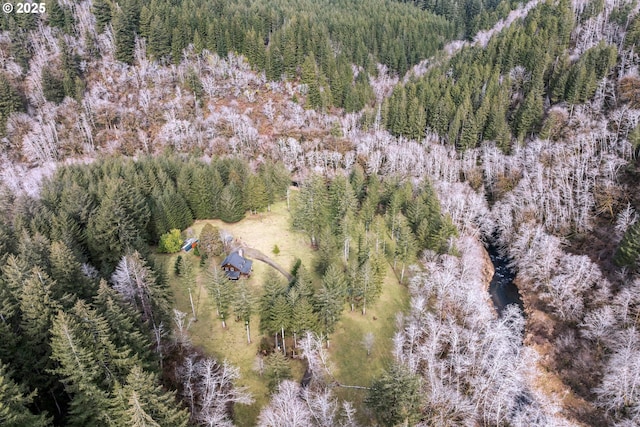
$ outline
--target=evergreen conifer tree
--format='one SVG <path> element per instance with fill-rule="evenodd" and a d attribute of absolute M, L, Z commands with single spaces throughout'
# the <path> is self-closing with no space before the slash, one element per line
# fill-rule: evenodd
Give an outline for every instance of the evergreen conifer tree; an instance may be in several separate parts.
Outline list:
<path fill-rule="evenodd" d="M 318 320 L 317 315 L 314 311 L 313 305 L 311 303 L 308 298 L 304 297 L 299 299 L 297 303 L 293 307 L 292 326 L 293 332 L 299 335 L 303 334 L 308 331 L 313 332 L 317 331 L 318 325 Z"/>
<path fill-rule="evenodd" d="M 286 350 L 285 335 L 290 326 L 292 314 L 291 306 L 287 298 L 284 294 L 281 294 L 276 297 L 270 312 L 270 324 L 273 332 L 280 332 L 283 352 L 286 355 Z"/>
<path fill-rule="evenodd" d="M 143 370 L 138 366 L 134 366 L 123 385 L 114 388 L 115 404 L 112 412 L 114 421 L 113 425 L 119 427 L 167 426 L 184 427 L 188 425 L 189 417 L 188 412 L 177 404 L 174 393 L 165 391 L 160 384 L 156 375 Z"/>
<path fill-rule="evenodd" d="M 245 207 L 251 211 L 251 213 L 257 214 L 257 212 L 266 208 L 268 204 L 268 195 L 263 181 L 258 175 L 250 175 L 246 181 L 244 193 L 245 201 Z"/>
<path fill-rule="evenodd" d="M 157 15 L 153 17 L 153 18 L 150 24 L 149 32 L 148 45 L 147 45 L 150 52 L 155 58 L 159 59 L 171 54 L 171 30 L 167 27 L 166 22 L 161 16 Z"/>
<path fill-rule="evenodd" d="M 640 221 L 638 221 L 630 226 L 626 232 L 614 256 L 614 259 L 617 264 L 621 266 L 640 266 Z"/>
<path fill-rule="evenodd" d="M 315 292 L 313 301 L 314 309 L 318 313 L 319 325 L 321 332 L 327 336 L 334 331 L 335 324 L 340 318 L 342 311 L 346 285 L 345 279 L 343 274 L 335 265 L 331 265 L 327 270 L 323 278 L 323 286 Z"/>
<path fill-rule="evenodd" d="M 111 20 L 112 15 L 111 11 L 111 7 L 108 0 L 94 0 L 93 2 L 92 11 L 96 19 L 96 28 L 99 34 L 104 31 L 105 27 Z"/>
<path fill-rule="evenodd" d="M 313 281 L 311 274 L 303 264 L 298 269 L 296 274 L 295 287 L 298 293 L 299 297 L 303 299 L 305 298 L 309 299 L 313 296 L 314 292 L 314 288 Z"/>
<path fill-rule="evenodd" d="M 19 298 L 19 307 L 21 315 L 20 322 L 20 328 L 22 341 L 21 346 L 24 356 L 21 361 L 24 365 L 25 372 L 21 372 L 22 377 L 29 384 L 40 389 L 49 387 L 54 379 L 47 375 L 46 370 L 51 367 L 49 342 L 53 316 L 61 307 L 59 303 L 53 299 L 51 289 L 56 285 L 40 268 L 35 267 L 22 287 Z"/>
<path fill-rule="evenodd" d="M 220 208 L 219 215 L 220 219 L 228 223 L 232 223 L 237 222 L 244 218 L 245 211 L 243 197 L 241 190 L 237 185 L 232 182 L 223 189 L 220 198 Z"/>
<path fill-rule="evenodd" d="M 270 271 L 267 275 L 264 284 L 264 292 L 260 301 L 260 330 L 262 333 L 277 334 L 280 325 L 273 325 L 273 308 L 278 297 L 286 295 L 286 289 L 282 282 L 275 272 Z M 277 336 L 276 338 L 276 346 L 277 344 Z"/>
<path fill-rule="evenodd" d="M 117 266 L 111 278 L 115 290 L 128 302 L 141 312 L 143 321 L 148 322 L 155 329 L 158 325 L 169 313 L 171 293 L 164 281 L 156 275 L 152 269 L 137 251 L 123 256 Z"/>
<path fill-rule="evenodd" d="M 10 82 L 3 73 L 0 73 L 0 133 L 4 133 L 4 128 L 8 117 L 11 113 L 23 111 L 25 107 L 24 102 L 20 94 Z"/>
<path fill-rule="evenodd" d="M 317 240 L 321 230 L 326 223 L 327 218 L 328 198 L 326 186 L 322 177 L 318 175 L 314 175 L 308 179 L 302 187 L 299 194 L 297 204 L 293 211 L 293 216 L 294 226 L 305 231 L 309 235 L 312 246 L 317 247 Z"/>
<path fill-rule="evenodd" d="M 237 317 L 241 319 L 245 324 L 247 336 L 247 342 L 251 343 L 250 327 L 251 317 L 254 313 L 256 303 L 256 299 L 251 288 L 248 286 L 247 281 L 242 280 L 235 288 L 235 293 L 233 301 L 233 309 Z"/>
<path fill-rule="evenodd" d="M 222 270 L 213 265 L 207 277 L 207 289 L 215 304 L 216 310 L 218 315 L 221 320 L 223 328 L 226 328 L 226 321 L 230 313 L 230 309 L 233 301 L 233 286 Z"/>
<path fill-rule="evenodd" d="M 275 392 L 282 381 L 289 379 L 292 377 L 290 364 L 283 354 L 276 351 L 267 357 L 265 375 L 268 380 L 268 388 L 271 393 Z"/>
<path fill-rule="evenodd" d="M 47 11 L 48 19 L 49 26 L 63 29 L 65 26 L 65 12 L 58 2 L 57 0 L 50 2 L 49 7 Z"/>
<path fill-rule="evenodd" d="M 58 76 L 48 66 L 44 66 L 42 70 L 41 81 L 42 79 L 42 86 L 43 94 L 46 100 L 55 103 L 59 103 L 63 101 L 65 96 L 64 86 L 62 79 Z"/>
<path fill-rule="evenodd" d="M 409 372 L 402 366 L 394 364 L 391 368 L 374 381 L 365 402 L 374 412 L 378 421 L 381 425 L 390 427 L 398 425 L 411 425 L 419 420 L 420 410 L 420 378 Z"/>
<path fill-rule="evenodd" d="M 7 366 L 0 363 L 0 420 L 5 427 L 45 427 L 50 425 L 51 421 L 46 414 L 33 414 L 28 407 L 32 404 L 35 393 L 25 394 L 23 387 L 13 381 Z"/>
<path fill-rule="evenodd" d="M 128 64 L 132 64 L 134 60 L 135 36 L 135 29 L 134 22 L 135 18 L 132 14 L 136 13 L 130 8 L 123 9 L 115 13 L 112 24 L 115 41 L 115 58 L 120 61 L 124 62 Z"/>
<path fill-rule="evenodd" d="M 96 289 L 96 284 L 91 282 L 91 280 L 85 276 L 82 270 L 82 265 L 77 259 L 74 253 L 64 244 L 60 242 L 54 242 L 51 246 L 50 258 L 51 268 L 51 276 L 57 285 L 52 289 L 53 297 L 57 300 L 61 300 L 65 294 L 71 295 L 75 298 L 80 298 L 89 300 L 95 295 Z"/>
<path fill-rule="evenodd" d="M 67 392 L 71 397 L 67 425 L 80 427 L 89 425 L 96 426 L 109 426 L 111 403 L 108 392 L 100 387 L 101 370 L 90 351 L 84 347 L 78 332 L 68 316 L 64 312 L 59 311 L 53 322 L 51 344 L 52 353 L 51 358 L 57 362 L 59 366 L 55 369 L 55 373 L 60 376 Z"/>
<path fill-rule="evenodd" d="M 112 334 L 111 338 L 114 344 L 119 347 L 127 347 L 144 363 L 151 361 L 150 344 L 149 339 L 141 327 L 142 325 L 140 314 L 136 312 L 130 304 L 126 303 L 120 295 L 103 280 L 100 282 L 97 294 L 93 300 L 96 310 L 107 322 L 111 331 L 117 331 L 117 333 Z"/>

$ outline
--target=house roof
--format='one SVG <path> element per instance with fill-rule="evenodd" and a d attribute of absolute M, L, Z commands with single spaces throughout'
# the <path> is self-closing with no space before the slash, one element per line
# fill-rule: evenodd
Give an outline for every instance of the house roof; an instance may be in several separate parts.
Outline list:
<path fill-rule="evenodd" d="M 236 271 L 225 271 L 226 276 L 230 279 L 236 280 L 237 279 L 240 277 L 240 272 Z"/>
<path fill-rule="evenodd" d="M 252 265 L 252 261 L 241 256 L 236 252 L 230 254 L 222 261 L 221 266 L 230 265 L 240 271 L 241 273 L 248 274 L 250 273 Z"/>

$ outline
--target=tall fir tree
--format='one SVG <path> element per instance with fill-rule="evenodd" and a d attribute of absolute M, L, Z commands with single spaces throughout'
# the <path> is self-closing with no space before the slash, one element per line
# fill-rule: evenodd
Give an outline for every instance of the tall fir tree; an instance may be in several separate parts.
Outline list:
<path fill-rule="evenodd" d="M 23 356 L 20 361 L 23 365 L 20 375 L 33 388 L 46 389 L 53 388 L 55 379 L 46 373 L 52 367 L 51 352 L 48 344 L 51 337 L 50 331 L 53 317 L 61 307 L 59 303 L 53 299 L 51 290 L 56 284 L 39 268 L 35 267 L 23 285 L 19 297 L 19 307 L 21 315 L 20 326 L 21 341 L 20 345 Z"/>
<path fill-rule="evenodd" d="M 106 183 L 106 192 L 99 206 L 94 212 L 89 220 L 87 232 L 87 242 L 93 258 L 105 273 L 109 273 L 118 261 L 127 251 L 146 248 L 145 239 L 147 226 L 150 216 L 149 208 L 144 198 L 136 189 L 121 181 L 115 180 Z"/>
<path fill-rule="evenodd" d="M 151 364 L 152 359 L 149 339 L 142 327 L 142 322 L 140 314 L 134 310 L 132 306 L 124 301 L 121 295 L 108 285 L 105 280 L 101 280 L 99 286 L 97 293 L 93 300 L 93 304 L 96 308 L 97 313 L 103 317 L 108 324 L 111 331 L 118 331 L 110 337 L 114 344 L 119 347 L 128 347 L 141 361 L 144 365 Z"/>
<path fill-rule="evenodd" d="M 53 322 L 51 344 L 52 353 L 51 358 L 57 362 L 58 366 L 54 372 L 61 377 L 66 391 L 71 397 L 66 425 L 79 427 L 88 425 L 97 426 L 108 426 L 110 422 L 111 401 L 108 392 L 98 386 L 100 382 L 101 370 L 90 351 L 83 346 L 79 333 L 66 313 L 59 311 Z"/>
<path fill-rule="evenodd" d="M 314 310 L 312 303 L 306 298 L 300 298 L 297 303 L 293 307 L 293 311 L 291 323 L 292 332 L 297 335 L 301 335 L 307 332 L 316 332 L 318 328 L 318 318 Z"/>
<path fill-rule="evenodd" d="M 266 367 L 265 372 L 268 382 L 268 388 L 271 393 L 275 392 L 282 381 L 292 378 L 291 368 L 290 364 L 283 354 L 279 352 L 275 352 L 268 356 L 265 363 Z"/>
<path fill-rule="evenodd" d="M 62 78 L 48 66 L 42 68 L 41 81 L 43 94 L 46 100 L 55 103 L 59 103 L 63 101 L 65 97 L 65 92 Z"/>
<path fill-rule="evenodd" d="M 240 187 L 232 182 L 223 189 L 220 198 L 220 205 L 219 216 L 224 222 L 231 223 L 237 222 L 244 218 L 245 213 L 243 195 Z"/>
<path fill-rule="evenodd" d="M 376 418 L 381 425 L 390 427 L 398 425 L 412 425 L 418 421 L 420 414 L 420 378 L 416 375 L 411 373 L 404 367 L 394 363 L 389 370 L 384 372 L 381 376 L 374 380 L 368 395 L 365 401 L 366 405 L 372 409 L 375 414 Z"/>
<path fill-rule="evenodd" d="M 251 174 L 246 181 L 245 188 L 243 192 L 245 200 L 245 206 L 251 213 L 256 214 L 267 207 L 268 203 L 268 197 L 264 182 L 259 176 Z"/>
<path fill-rule="evenodd" d="M 160 384 L 156 375 L 142 370 L 139 366 L 135 366 L 131 371 L 124 384 L 115 388 L 114 392 L 113 425 L 117 427 L 169 426 L 184 427 L 188 426 L 189 416 L 187 410 L 180 407 L 176 401 L 174 393 L 165 391 Z"/>
<path fill-rule="evenodd" d="M 210 295 L 214 302 L 218 316 L 221 320 L 223 328 L 226 328 L 226 322 L 229 316 L 231 307 L 233 302 L 233 286 L 223 271 L 213 264 L 211 269 L 209 270 L 206 285 Z"/>
<path fill-rule="evenodd" d="M 142 319 L 155 329 L 167 317 L 170 310 L 171 292 L 162 276 L 158 276 L 138 252 L 135 251 L 122 257 L 111 277 L 114 288 L 125 300 L 133 305 L 142 314 Z"/>
<path fill-rule="evenodd" d="M 171 54 L 171 32 L 162 16 L 157 15 L 152 18 L 149 30 L 148 43 L 148 48 L 150 52 L 156 59 L 160 59 Z"/>
<path fill-rule="evenodd" d="M 328 196 L 324 178 L 319 175 L 313 175 L 305 182 L 300 191 L 297 202 L 293 210 L 293 222 L 295 227 L 304 230 L 310 238 L 312 247 L 317 247 L 318 243 L 318 237 L 327 220 Z"/>
<path fill-rule="evenodd" d="M 0 130 L 4 131 L 4 125 L 8 117 L 11 113 L 24 111 L 25 107 L 24 101 L 19 91 L 11 83 L 4 73 L 0 73 L 0 124 L 3 127 Z"/>
<path fill-rule="evenodd" d="M 233 309 L 237 317 L 244 322 L 247 336 L 247 342 L 251 344 L 251 333 L 250 328 L 251 318 L 255 311 L 257 301 L 253 291 L 246 281 L 243 280 L 235 286 L 235 290 L 233 300 Z"/>
<path fill-rule="evenodd" d="M 292 314 L 292 309 L 287 297 L 283 294 L 276 297 L 270 312 L 270 324 L 273 332 L 280 332 L 283 353 L 286 354 L 286 345 L 285 341 L 286 337 L 286 330 L 288 330 L 290 326 Z"/>
<path fill-rule="evenodd" d="M 110 5 L 109 0 L 94 0 L 93 2 L 92 11 L 96 19 L 96 28 L 98 33 L 102 33 L 107 25 L 111 20 L 112 14 Z"/>
<path fill-rule="evenodd" d="M 51 421 L 46 414 L 41 413 L 37 414 L 32 413 L 29 407 L 32 404 L 35 393 L 26 394 L 23 387 L 13 381 L 7 366 L 0 363 L 0 420 L 5 427 L 45 427 L 51 425 Z"/>
<path fill-rule="evenodd" d="M 260 301 L 260 331 L 263 333 L 277 334 L 279 327 L 280 326 L 273 323 L 274 316 L 273 311 L 277 298 L 286 295 L 287 289 L 275 272 L 270 271 L 265 278 L 264 286 L 264 292 Z M 276 337 L 276 347 L 277 345 L 277 335 Z"/>
<path fill-rule="evenodd" d="M 323 286 L 315 292 L 313 303 L 315 310 L 318 314 L 320 331 L 327 337 L 334 331 L 335 325 L 340 318 L 342 312 L 346 286 L 344 275 L 335 265 L 331 265 L 327 270 L 323 278 Z"/>
<path fill-rule="evenodd" d="M 614 260 L 619 266 L 636 267 L 640 266 L 640 221 L 638 221 L 630 226 L 626 232 L 614 256 Z"/>
<path fill-rule="evenodd" d="M 129 8 L 123 8 L 114 14 L 113 21 L 112 23 L 115 42 L 115 58 L 120 61 L 124 62 L 128 64 L 133 64 L 134 59 L 135 37 L 135 29 L 134 22 L 135 18 L 133 15 L 134 11 Z"/>

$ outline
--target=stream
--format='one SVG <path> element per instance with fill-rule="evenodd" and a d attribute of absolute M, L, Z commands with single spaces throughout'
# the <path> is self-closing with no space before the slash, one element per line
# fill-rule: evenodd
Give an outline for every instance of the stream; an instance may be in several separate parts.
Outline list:
<path fill-rule="evenodd" d="M 509 265 L 510 259 L 500 254 L 498 248 L 494 244 L 489 243 L 486 248 L 489 254 L 491 260 L 494 266 L 495 271 L 489 286 L 489 292 L 495 307 L 500 316 L 503 311 L 508 305 L 515 304 L 523 311 L 523 303 L 517 287 L 514 282 L 516 274 L 514 270 Z"/>

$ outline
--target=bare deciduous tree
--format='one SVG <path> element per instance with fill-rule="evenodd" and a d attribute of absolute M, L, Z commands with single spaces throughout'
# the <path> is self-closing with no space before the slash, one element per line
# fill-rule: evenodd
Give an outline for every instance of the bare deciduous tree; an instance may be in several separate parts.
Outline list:
<path fill-rule="evenodd" d="M 272 398 L 269 404 L 260 412 L 257 425 L 260 427 L 270 427 L 274 426 L 291 427 L 307 425 L 311 425 L 312 417 L 307 405 L 300 397 L 300 386 L 294 382 L 286 380 L 279 384 L 278 392 Z"/>
<path fill-rule="evenodd" d="M 240 378 L 239 369 L 230 365 L 226 360 L 220 365 L 216 360 L 208 358 L 197 358 L 194 354 L 186 358 L 177 373 L 181 379 L 183 390 L 182 394 L 190 406 L 192 421 L 200 425 L 212 427 L 232 427 L 233 425 L 228 412 L 231 405 L 237 403 L 249 405 L 254 401 L 245 388 L 235 386 L 235 382 Z"/>

